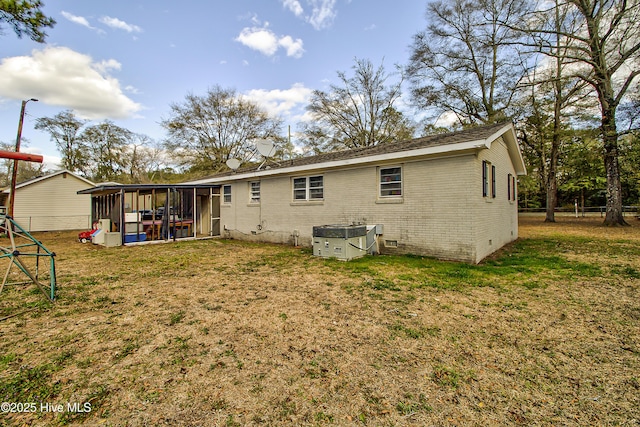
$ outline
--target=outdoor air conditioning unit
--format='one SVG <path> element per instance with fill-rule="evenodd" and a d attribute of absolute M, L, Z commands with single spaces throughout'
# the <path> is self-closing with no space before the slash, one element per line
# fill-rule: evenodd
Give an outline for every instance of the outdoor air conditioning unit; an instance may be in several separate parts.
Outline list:
<path fill-rule="evenodd" d="M 334 258 L 342 260 L 348 260 L 361 257 L 368 253 L 369 249 L 367 245 L 367 225 L 326 225 L 322 226 L 313 226 L 313 255 L 328 258 Z"/>

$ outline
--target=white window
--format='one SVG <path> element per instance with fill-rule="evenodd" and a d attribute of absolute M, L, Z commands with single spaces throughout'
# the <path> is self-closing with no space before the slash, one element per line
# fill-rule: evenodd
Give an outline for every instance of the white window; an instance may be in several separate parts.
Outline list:
<path fill-rule="evenodd" d="M 260 203 L 260 184 L 261 183 L 258 181 L 248 183 L 250 186 L 250 203 Z"/>
<path fill-rule="evenodd" d="M 312 176 L 308 177 L 293 178 L 293 200 L 296 201 L 321 200 L 324 198 L 323 176 Z"/>
<path fill-rule="evenodd" d="M 402 197 L 402 168 L 398 166 L 399 167 L 383 168 L 379 168 L 380 188 L 380 197 Z"/>
<path fill-rule="evenodd" d="M 230 204 L 232 200 L 231 195 L 231 185 L 224 185 L 223 188 L 223 203 L 228 204 Z"/>

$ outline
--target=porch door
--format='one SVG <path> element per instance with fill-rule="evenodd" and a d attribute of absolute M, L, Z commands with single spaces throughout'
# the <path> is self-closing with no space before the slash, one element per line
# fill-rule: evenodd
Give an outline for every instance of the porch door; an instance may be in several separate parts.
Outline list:
<path fill-rule="evenodd" d="M 221 231 L 220 204 L 220 192 L 219 188 L 212 190 L 209 201 L 210 213 L 210 236 L 220 236 Z"/>

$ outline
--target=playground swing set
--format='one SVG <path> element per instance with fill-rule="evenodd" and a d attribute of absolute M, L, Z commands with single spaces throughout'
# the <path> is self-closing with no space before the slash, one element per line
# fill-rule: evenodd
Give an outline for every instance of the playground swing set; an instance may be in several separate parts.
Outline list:
<path fill-rule="evenodd" d="M 6 268 L 0 288 L 0 293 L 6 285 L 16 285 L 32 283 L 36 285 L 50 302 L 55 301 L 56 284 L 55 253 L 50 251 L 39 241 L 23 228 L 7 213 L 0 213 L 0 261 L 8 264 Z M 18 159 L 22 160 L 42 163 L 42 156 L 25 153 L 0 150 L 0 158 L 14 159 L 14 170 Z M 25 280 L 9 283 L 10 279 L 14 280 L 21 275 Z M 12 190 L 15 191 L 15 178 L 12 178 Z M 22 313 L 18 313 L 1 318 L 3 320 Z M 18 274 L 12 274 L 14 265 Z"/>

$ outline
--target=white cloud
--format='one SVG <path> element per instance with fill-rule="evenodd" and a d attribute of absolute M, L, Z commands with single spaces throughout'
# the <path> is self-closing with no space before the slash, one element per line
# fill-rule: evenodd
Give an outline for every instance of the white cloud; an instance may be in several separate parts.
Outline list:
<path fill-rule="evenodd" d="M 120 70 L 121 68 L 121 64 L 117 61 L 114 59 L 110 59 L 108 60 L 93 64 L 95 65 L 92 66 L 102 74 L 106 74 L 111 70 Z"/>
<path fill-rule="evenodd" d="M 135 32 L 143 32 L 142 28 L 136 25 L 129 24 L 117 18 L 109 17 L 110 16 L 105 16 L 100 18 L 100 22 L 112 28 L 117 29 L 123 30 L 130 33 Z"/>
<path fill-rule="evenodd" d="M 300 58 L 304 52 L 303 43 L 302 39 L 294 39 L 289 35 L 279 37 L 268 28 L 268 22 L 262 27 L 248 27 L 243 29 L 240 34 L 235 40 L 252 49 L 258 51 L 267 56 L 274 56 L 280 47 L 284 48 L 288 57 Z"/>
<path fill-rule="evenodd" d="M 119 119 L 132 117 L 143 108 L 124 94 L 117 79 L 108 74 L 108 70 L 120 70 L 121 64 L 112 59 L 95 63 L 90 56 L 79 53 L 65 47 L 48 47 L 41 50 L 33 50 L 31 56 L 21 56 L 4 58 L 0 64 L 0 96 L 13 99 L 27 99 L 34 97 L 44 103 L 74 110 L 78 116 L 89 119 L 103 119 L 108 118 Z"/>
<path fill-rule="evenodd" d="M 60 12 L 64 18 L 74 23 L 95 31 L 101 32 L 103 31 L 90 25 L 89 21 L 84 17 L 80 16 L 77 16 L 65 11 Z"/>
<path fill-rule="evenodd" d="M 128 85 L 123 89 L 127 92 L 133 94 L 139 94 L 141 93 L 139 89 L 131 85 Z"/>
<path fill-rule="evenodd" d="M 288 116 L 292 118 L 297 115 L 303 114 L 303 110 L 308 103 L 313 90 L 300 83 L 295 83 L 288 89 L 282 90 L 278 89 L 272 90 L 257 89 L 246 92 L 244 96 L 249 99 L 257 103 L 264 108 L 271 114 L 279 116 Z"/>
<path fill-rule="evenodd" d="M 250 48 L 258 51 L 268 56 L 271 56 L 275 54 L 278 48 L 278 39 L 274 33 L 266 28 L 259 28 L 254 27 L 250 28 L 244 28 L 235 40 Z"/>
<path fill-rule="evenodd" d="M 330 26 L 337 15 L 335 8 L 336 0 L 308 0 L 308 3 L 312 6 L 312 11 L 311 15 L 307 17 L 307 21 L 317 30 L 319 30 Z"/>
<path fill-rule="evenodd" d="M 336 9 L 336 0 L 306 0 L 306 3 L 312 11 L 305 14 L 305 10 L 299 0 L 281 0 L 282 5 L 297 17 L 303 19 L 308 23 L 312 25 L 317 31 L 331 26 L 337 14 Z"/>
<path fill-rule="evenodd" d="M 283 6 L 291 11 L 294 15 L 299 16 L 303 15 L 304 11 L 303 8 L 298 0 L 282 0 L 282 2 Z"/>
<path fill-rule="evenodd" d="M 295 58 L 299 58 L 303 55 L 304 51 L 303 46 L 303 41 L 300 39 L 293 40 L 293 38 L 289 36 L 284 36 L 279 39 L 279 45 L 285 48 L 287 52 L 287 56 L 293 57 Z"/>

